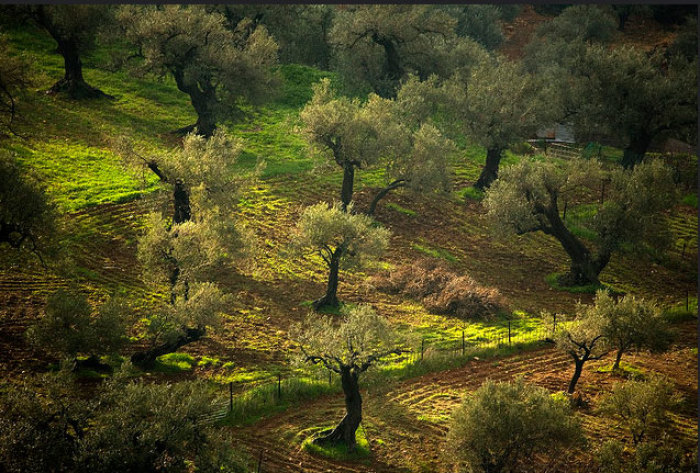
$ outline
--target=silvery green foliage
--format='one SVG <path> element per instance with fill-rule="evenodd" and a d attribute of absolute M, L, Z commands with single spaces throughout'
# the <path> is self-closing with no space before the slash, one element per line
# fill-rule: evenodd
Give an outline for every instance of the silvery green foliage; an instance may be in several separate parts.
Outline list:
<path fill-rule="evenodd" d="M 359 374 L 381 359 L 396 351 L 398 339 L 385 318 L 379 315 L 368 305 L 363 304 L 349 308 L 343 308 L 342 319 L 338 322 L 337 317 L 309 314 L 302 322 L 292 326 L 290 330 L 290 337 L 298 343 L 303 353 L 303 361 L 315 362 L 316 358 L 327 367 L 332 367 L 334 371 L 339 370 L 342 366 L 355 368 Z"/>
<path fill-rule="evenodd" d="M 436 190 L 443 191 L 450 187 L 448 157 L 454 150 L 454 145 L 430 121 L 430 114 L 436 105 L 426 102 L 432 97 L 422 94 L 431 88 L 423 86 L 413 75 L 400 91 L 397 100 L 386 99 L 371 93 L 366 102 L 335 95 L 329 80 L 324 79 L 314 86 L 314 96 L 302 111 L 300 117 L 305 124 L 304 133 L 316 152 L 341 166 L 345 163 L 352 163 L 359 169 L 382 165 L 386 170 L 385 178 L 387 183 L 401 179 L 409 189 L 424 192 Z"/>
<path fill-rule="evenodd" d="M 594 303 L 597 311 L 605 318 L 604 335 L 612 348 L 619 350 L 621 354 L 627 350 L 635 348 L 639 349 L 662 350 L 668 347 L 671 340 L 668 324 L 664 319 L 660 307 L 655 303 L 628 294 L 616 300 L 604 291 L 598 291 Z"/>
<path fill-rule="evenodd" d="M 145 333 L 151 345 L 171 343 L 184 333 L 188 328 L 195 327 L 201 329 L 217 329 L 221 322 L 221 314 L 226 313 L 232 302 L 233 297 L 229 294 L 222 292 L 215 283 L 208 282 L 199 282 L 186 285 L 180 284 L 176 289 L 177 296 L 171 304 L 160 304 L 148 315 Z"/>
<path fill-rule="evenodd" d="M 572 69 L 575 81 L 572 109 L 579 111 L 573 116 L 578 134 L 600 133 L 617 138 L 625 146 L 634 146 L 636 141 L 651 139 L 661 134 L 675 136 L 690 143 L 697 141 L 697 58 L 688 60 L 680 56 L 666 57 L 659 51 L 649 55 L 641 49 L 630 46 L 622 46 L 611 50 L 601 45 L 590 45 L 585 51 Z"/>
<path fill-rule="evenodd" d="M 578 196 L 589 187 L 594 187 L 600 180 L 603 171 L 598 162 L 594 160 L 571 160 L 560 166 L 551 161 L 537 161 L 530 159 L 523 159 L 519 163 L 504 167 L 500 172 L 499 179 L 494 182 L 486 193 L 483 203 L 495 231 L 502 235 L 521 234 L 540 230 L 548 224 L 541 211 L 553 202 L 552 198 L 556 197 L 555 203 Z"/>
<path fill-rule="evenodd" d="M 556 346 L 559 350 L 572 355 L 577 359 L 590 358 L 592 359 L 601 357 L 609 351 L 610 347 L 603 335 L 605 328 L 606 320 L 600 313 L 594 305 L 584 305 L 579 303 L 576 310 L 577 314 L 575 319 L 567 323 L 562 327 L 558 329 L 555 338 Z"/>
<path fill-rule="evenodd" d="M 468 66 L 473 63 L 475 55 L 479 55 L 483 49 L 471 39 L 458 37 L 455 32 L 456 20 L 445 12 L 428 5 L 352 5 L 336 12 L 329 40 L 335 47 L 338 68 L 351 88 L 373 91 L 384 97 L 392 97 L 401 80 L 409 74 L 416 74 L 425 79 L 432 74 L 447 76 L 457 69 Z"/>
<path fill-rule="evenodd" d="M 215 394 L 204 382 L 179 382 L 174 384 L 144 383 L 133 380 L 134 374 L 126 367 L 109 380 L 95 387 L 88 398 L 74 388 L 74 380 L 66 371 L 35 377 L 26 377 L 11 384 L 4 384 L 0 390 L 0 467 L 6 472 L 39 473 L 48 471 L 64 473 L 105 473 L 119 471 L 164 471 L 182 473 L 194 470 L 204 472 L 246 472 L 242 455 L 231 447 L 231 440 L 219 429 L 214 429 L 209 418 L 216 413 Z"/>
<path fill-rule="evenodd" d="M 617 27 L 615 16 L 611 9 L 604 5 L 575 5 L 566 8 L 561 14 L 540 26 L 530 42 L 524 47 L 525 54 L 524 61 L 530 71 L 543 71 L 547 69 L 558 69 L 560 74 L 566 69 L 572 67 L 585 49 L 586 44 L 607 44 L 613 36 Z M 566 83 L 559 75 L 559 79 L 562 83 Z"/>
<path fill-rule="evenodd" d="M 601 399 L 599 410 L 602 414 L 610 416 L 619 421 L 631 434 L 635 445 L 645 440 L 658 440 L 671 423 L 667 413 L 672 410 L 682 402 L 682 395 L 675 393 L 673 384 L 662 377 L 657 376 L 645 381 L 630 380 L 624 383 L 616 383 L 613 387 L 612 392 Z"/>
<path fill-rule="evenodd" d="M 598 234 L 599 254 L 608 254 L 618 250 L 626 242 L 635 243 L 653 240 L 656 245 L 669 240 L 667 225 L 659 212 L 673 204 L 677 194 L 670 169 L 658 160 L 643 163 L 630 170 L 618 168 L 605 172 L 596 160 L 572 159 L 561 165 L 552 162 L 524 159 L 518 163 L 504 168 L 499 177 L 487 192 L 483 202 L 496 231 L 502 234 L 522 234 L 546 229 L 549 224 L 544 214 L 547 208 L 551 206 L 560 214 L 559 205 L 565 201 L 572 201 L 593 189 L 598 190 L 606 178 L 606 198 L 591 223 Z"/>
<path fill-rule="evenodd" d="M 212 281 L 218 271 L 226 270 L 234 258 L 244 256 L 249 246 L 249 232 L 238 224 L 235 214 L 240 192 L 248 180 L 233 173 L 232 169 L 242 148 L 240 143 L 218 129 L 209 140 L 193 133 L 186 136 L 181 147 L 159 155 L 146 157 L 124 140 L 118 143 L 123 155 L 132 162 L 157 169 L 163 183 L 176 189 L 176 182 L 188 194 L 191 211 L 191 219 L 175 224 L 170 217 L 157 213 L 150 215 L 145 232 L 138 241 L 137 256 L 142 266 L 145 281 L 158 290 L 168 287 L 170 294 L 169 303 L 162 303 L 149 314 L 146 331 L 153 344 L 171 342 L 189 328 L 215 327 L 221 313 L 225 311 L 230 299 Z"/>
<path fill-rule="evenodd" d="M 471 69 L 470 74 L 456 74 L 443 84 L 443 94 L 452 114 L 458 119 L 454 122 L 458 132 L 463 133 L 471 140 L 489 149 L 505 149 L 511 144 L 521 141 L 534 134 L 539 127 L 550 123 L 554 117 L 547 85 L 541 78 L 526 72 L 520 63 L 500 58 L 487 58 Z"/>
<path fill-rule="evenodd" d="M 215 116 L 223 116 L 242 99 L 255 103 L 268 98 L 276 87 L 277 78 L 271 71 L 277 60 L 277 45 L 264 27 L 254 25 L 250 19 L 243 19 L 234 30 L 226 28 L 226 19 L 220 13 L 209 11 L 206 5 L 164 5 L 160 6 L 124 5 L 119 9 L 118 18 L 125 29 L 126 38 L 137 45 L 144 60 L 136 66 L 141 72 L 151 72 L 162 76 L 172 75 L 179 89 L 192 95 L 213 93 L 216 103 L 210 105 Z"/>
<path fill-rule="evenodd" d="M 566 398 L 553 398 L 545 388 L 526 384 L 521 377 L 514 382 L 495 382 L 488 380 L 478 389 L 465 397 L 462 404 L 453 411 L 447 439 L 449 453 L 461 472 L 476 473 L 494 473 L 519 471 L 519 466 L 530 461 L 535 454 L 555 454 L 560 449 L 581 443 L 583 439 L 580 425 L 572 413 Z"/>
<path fill-rule="evenodd" d="M 362 214 L 354 214 L 352 204 L 348 207 L 347 212 L 343 211 L 341 205 L 337 203 L 330 207 L 324 203 L 319 203 L 305 209 L 297 225 L 297 234 L 291 245 L 299 251 L 318 253 L 328 265 L 332 256 L 339 248 L 343 248 L 340 263 L 341 267 L 347 268 L 362 267 L 380 257 L 388 247 L 390 234 L 389 230 L 377 225 L 372 218 Z"/>
<path fill-rule="evenodd" d="M 61 289 L 49 296 L 44 316 L 28 329 L 27 336 L 31 343 L 57 356 L 74 358 L 80 354 L 89 355 L 101 355 L 114 353 L 126 343 L 126 325 L 130 308 L 123 300 L 111 298 L 99 306 L 97 310 L 93 309 L 83 294 Z"/>

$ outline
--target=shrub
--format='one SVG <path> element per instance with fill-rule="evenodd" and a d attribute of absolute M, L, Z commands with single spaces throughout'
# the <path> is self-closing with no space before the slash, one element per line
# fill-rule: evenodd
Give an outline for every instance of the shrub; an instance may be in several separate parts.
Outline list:
<path fill-rule="evenodd" d="M 553 398 L 545 388 L 525 384 L 521 378 L 513 382 L 486 382 L 476 391 L 465 399 L 453 414 L 448 435 L 448 448 L 462 471 L 473 473 L 481 472 L 496 473 L 501 472 L 520 471 L 524 463 L 532 460 L 533 454 L 553 454 L 559 448 L 583 442 L 580 425 L 572 415 L 567 401 Z"/>
<path fill-rule="evenodd" d="M 463 318 L 485 318 L 492 317 L 504 309 L 503 298 L 497 289 L 482 286 L 468 275 L 458 275 L 450 271 L 437 262 L 429 260 L 420 260 L 414 264 L 401 267 L 387 275 L 376 277 L 373 282 L 379 289 L 389 293 L 400 293 L 421 301 L 427 309 L 439 314 L 448 314 Z"/>
<path fill-rule="evenodd" d="M 680 403 L 681 399 L 680 394 L 674 393 L 672 384 L 661 377 L 656 377 L 648 381 L 629 381 L 622 384 L 618 383 L 613 387 L 613 391 L 602 399 L 599 411 L 603 414 L 608 415 L 620 420 L 621 424 L 631 433 L 634 445 L 638 445 L 646 439 L 655 440 L 660 438 L 670 422 L 667 412 Z"/>

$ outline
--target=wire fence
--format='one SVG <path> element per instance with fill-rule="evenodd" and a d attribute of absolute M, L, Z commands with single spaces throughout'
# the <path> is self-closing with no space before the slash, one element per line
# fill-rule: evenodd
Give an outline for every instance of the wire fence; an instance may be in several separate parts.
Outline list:
<path fill-rule="evenodd" d="M 509 348 L 518 348 L 542 342 L 552 342 L 558 322 L 556 316 L 548 323 L 535 326 L 520 327 L 521 321 L 517 319 L 505 321 L 495 325 L 477 335 L 469 335 L 466 330 L 455 336 L 430 336 L 420 337 L 416 343 L 401 354 L 378 364 L 378 368 L 390 370 L 400 366 L 406 368 L 411 372 L 419 372 L 424 363 L 457 361 L 487 351 L 496 351 Z M 211 415 L 207 416 L 206 421 L 214 422 L 226 418 L 233 423 L 245 423 L 258 418 L 265 414 L 279 410 L 296 401 L 341 391 L 339 375 L 328 370 L 314 369 L 302 374 L 278 374 L 274 380 L 263 383 L 242 392 L 234 393 L 234 383 L 228 383 L 221 386 L 226 393 L 217 402 Z"/>

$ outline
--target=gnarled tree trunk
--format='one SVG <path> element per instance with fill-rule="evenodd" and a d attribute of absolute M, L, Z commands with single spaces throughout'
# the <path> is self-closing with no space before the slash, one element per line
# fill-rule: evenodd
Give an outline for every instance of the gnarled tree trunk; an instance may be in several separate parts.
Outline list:
<path fill-rule="evenodd" d="M 47 92 L 52 93 L 64 92 L 74 99 L 89 98 L 111 97 L 100 90 L 87 84 L 83 78 L 82 67 L 82 62 L 80 58 L 78 46 L 74 42 L 61 38 L 59 35 L 51 33 L 58 44 L 58 52 L 63 56 L 65 73 L 63 78 L 54 84 Z"/>
<path fill-rule="evenodd" d="M 179 69 L 172 71 L 178 90 L 189 95 L 193 106 L 197 114 L 198 118 L 196 123 L 176 130 L 176 133 L 184 135 L 197 129 L 197 133 L 205 137 L 212 136 L 217 126 L 216 122 L 215 109 L 217 102 L 216 91 L 213 85 L 210 81 L 201 81 L 198 83 L 193 83 L 185 79 L 184 72 Z"/>
<path fill-rule="evenodd" d="M 325 295 L 318 300 L 314 301 L 312 305 L 315 310 L 318 310 L 324 307 L 338 307 L 339 303 L 337 296 L 338 282 L 339 266 L 343 251 L 343 246 L 339 247 L 332 253 L 329 264 L 329 275 L 327 285 L 327 289 Z"/>
<path fill-rule="evenodd" d="M 347 211 L 347 208 L 352 200 L 354 189 L 354 171 L 355 167 L 352 163 L 345 161 L 343 165 L 343 179 L 341 191 L 341 198 L 342 208 L 344 212 Z"/>
<path fill-rule="evenodd" d="M 336 444 L 345 443 L 347 447 L 348 453 L 354 451 L 356 447 L 356 431 L 360 424 L 362 419 L 362 400 L 359 389 L 359 376 L 355 369 L 345 366 L 341 368 L 341 381 L 345 399 L 346 414 L 338 425 L 329 432 L 327 431 L 322 432 L 320 437 L 314 439 L 314 443 L 321 444 Z"/>
<path fill-rule="evenodd" d="M 617 352 L 616 355 L 615 361 L 612 368 L 612 372 L 618 370 L 620 366 L 621 358 L 625 350 L 625 348 L 623 347 L 619 347 Z"/>
<path fill-rule="evenodd" d="M 545 211 L 545 216 L 550 225 L 542 230 L 546 233 L 555 237 L 560 243 L 571 259 L 571 264 L 569 273 L 560 278 L 560 283 L 566 286 L 570 286 L 592 284 L 599 284 L 598 276 L 609 259 L 594 258 L 586 246 L 568 229 L 560 218 L 556 204 L 556 199 L 553 198 L 553 202 Z"/>
<path fill-rule="evenodd" d="M 578 381 L 581 375 L 583 366 L 585 361 L 586 360 L 582 359 L 574 358 L 575 362 L 575 368 L 574 373 L 568 387 L 567 392 L 569 394 L 573 394 Z"/>
<path fill-rule="evenodd" d="M 134 353 L 131 357 L 131 361 L 134 365 L 144 369 L 151 369 L 154 365 L 157 358 L 162 355 L 174 352 L 185 345 L 198 340 L 204 336 L 205 332 L 205 328 L 186 328 L 183 334 L 173 340 L 144 351 Z"/>
<path fill-rule="evenodd" d="M 380 200 L 382 199 L 392 191 L 398 188 L 406 186 L 406 180 L 402 179 L 398 179 L 393 182 L 386 187 L 380 190 L 375 196 L 370 205 L 366 215 L 373 216 L 376 210 L 376 208 Z"/>
<path fill-rule="evenodd" d="M 493 148 L 488 148 L 487 153 L 486 162 L 477 181 L 473 186 L 479 190 L 483 190 L 490 186 L 490 184 L 498 178 L 498 170 L 502 154 L 502 148 L 495 147 Z"/>
<path fill-rule="evenodd" d="M 624 149 L 622 163 L 625 168 L 632 168 L 637 164 L 641 163 L 652 140 L 652 136 L 645 132 L 640 132 L 633 136 L 628 146 Z"/>

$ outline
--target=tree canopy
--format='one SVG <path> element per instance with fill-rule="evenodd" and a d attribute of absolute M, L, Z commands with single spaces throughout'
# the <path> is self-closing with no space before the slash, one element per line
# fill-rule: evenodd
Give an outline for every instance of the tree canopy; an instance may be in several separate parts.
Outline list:
<path fill-rule="evenodd" d="M 150 315 L 146 331 L 152 348 L 145 352 L 138 352 L 131 358 L 138 366 L 149 366 L 159 356 L 200 338 L 205 334 L 207 327 L 216 326 L 219 314 L 225 310 L 228 300 L 212 279 L 213 271 L 223 269 L 235 257 L 241 255 L 247 240 L 247 232 L 237 223 L 234 214 L 240 189 L 246 179 L 223 171 L 232 167 L 241 150 L 240 144 L 221 131 L 217 131 L 210 139 L 192 133 L 185 137 L 183 146 L 160 156 L 144 156 L 125 140 L 119 144 L 126 159 L 151 169 L 173 192 L 173 210 L 172 215 L 152 214 L 145 233 L 139 238 L 138 257 L 144 270 L 144 279 L 156 289 L 167 286 L 170 296 L 167 303 L 160 304 Z"/>
<path fill-rule="evenodd" d="M 44 263 L 42 254 L 53 249 L 51 241 L 56 229 L 55 221 L 55 208 L 44 191 L 36 182 L 23 171 L 13 156 L 3 150 L 0 154 L 0 245 L 6 244 L 15 249 L 25 249 L 32 252 Z"/>
<path fill-rule="evenodd" d="M 397 337 L 384 318 L 379 315 L 368 305 L 361 305 L 343 310 L 343 317 L 339 324 L 330 316 L 309 316 L 303 322 L 292 327 L 289 335 L 299 343 L 299 347 L 303 355 L 303 361 L 315 364 L 320 364 L 330 371 L 340 374 L 345 398 L 346 414 L 340 423 L 333 429 L 322 433 L 314 442 L 321 443 L 345 443 L 350 451 L 354 450 L 356 444 L 355 433 L 362 419 L 362 401 L 359 389 L 359 376 L 381 360 L 393 354 L 401 353 Z"/>
<path fill-rule="evenodd" d="M 339 303 L 337 297 L 339 268 L 360 267 L 381 256 L 388 246 L 389 231 L 375 224 L 371 217 L 361 214 L 354 214 L 352 204 L 345 210 L 338 202 L 329 208 L 324 202 L 305 208 L 297 225 L 297 234 L 292 244 L 300 252 L 308 251 L 319 254 L 330 270 L 326 293 L 323 297 L 314 302 L 314 308 L 320 308 L 326 306 L 337 307 Z"/>
<path fill-rule="evenodd" d="M 471 70 L 469 76 L 457 74 L 443 84 L 445 97 L 450 112 L 455 118 L 454 125 L 472 141 L 483 146 L 487 150 L 486 163 L 479 177 L 474 185 L 479 189 L 486 189 L 498 176 L 498 168 L 503 151 L 509 146 L 534 135 L 538 128 L 551 122 L 552 118 L 552 109 L 548 99 L 548 91 L 541 79 L 525 71 L 521 64 L 502 58 L 485 60 Z"/>
<path fill-rule="evenodd" d="M 679 56 L 665 58 L 661 51 L 650 56 L 634 47 L 621 47 L 610 50 L 601 46 L 592 46 L 587 48 L 573 73 L 577 80 L 575 113 L 573 118 L 579 139 L 592 134 L 616 137 L 624 147 L 623 166 L 630 167 L 641 162 L 653 140 L 663 136 L 672 136 L 693 144 L 697 139 L 697 58 L 689 61 Z"/>
<path fill-rule="evenodd" d="M 484 54 L 482 48 L 471 39 L 458 37 L 455 32 L 456 20 L 445 12 L 430 5 L 354 5 L 337 11 L 329 38 L 335 49 L 338 63 L 337 67 L 346 81 L 355 89 L 367 88 L 383 97 L 393 97 L 400 81 L 412 73 L 425 80 L 432 74 L 447 76 L 457 69 L 471 65 Z"/>
<path fill-rule="evenodd" d="M 565 285 L 581 285 L 599 282 L 599 276 L 614 254 L 625 243 L 638 243 L 646 241 L 661 243 L 668 231 L 660 212 L 674 203 L 676 192 L 670 169 L 657 160 L 640 165 L 631 170 L 615 169 L 604 175 L 599 163 L 593 160 L 573 159 L 560 166 L 550 161 L 541 162 L 531 159 L 523 159 L 520 163 L 507 167 L 487 192 L 484 202 L 488 215 L 501 233 L 519 235 L 540 231 L 557 239 L 571 259 L 570 272 L 561 279 Z M 560 204 L 567 199 L 571 201 L 587 189 L 599 189 L 605 181 L 607 198 L 597 211 L 592 221 L 593 229 L 597 234 L 595 250 L 585 244 L 583 240 L 571 232 L 561 215 Z"/>
<path fill-rule="evenodd" d="M 616 301 L 613 297 L 603 291 L 599 291 L 596 295 L 595 304 L 596 308 L 606 321 L 603 332 L 610 346 L 617 350 L 613 370 L 619 368 L 622 355 L 630 349 L 648 349 L 654 351 L 664 351 L 670 344 L 672 338 L 668 325 L 664 319 L 661 310 L 656 304 L 631 295 L 626 295 Z"/>
<path fill-rule="evenodd" d="M 600 359 L 607 353 L 609 347 L 603 333 L 606 321 L 602 316 L 595 305 L 586 305 L 578 304 L 576 318 L 558 331 L 555 340 L 557 349 L 571 356 L 576 366 L 567 390 L 570 395 L 574 393 L 584 365 L 587 361 Z"/>
<path fill-rule="evenodd" d="M 211 136 L 220 120 L 224 118 L 235 118 L 234 111 L 240 114 L 241 99 L 255 104 L 274 95 L 278 81 L 272 69 L 277 60 L 277 45 L 264 27 L 254 25 L 249 18 L 241 20 L 233 30 L 226 28 L 226 19 L 222 14 L 211 11 L 204 5 L 166 5 L 161 7 L 149 6 L 121 6 L 118 16 L 125 29 L 126 38 L 138 46 L 137 56 L 143 59 L 135 66 L 143 72 L 172 76 L 179 90 L 189 95 L 198 118 L 196 123 L 181 130 L 186 133 L 196 128 L 203 136 Z"/>
<path fill-rule="evenodd" d="M 521 378 L 513 382 L 495 382 L 488 380 L 472 394 L 466 396 L 452 414 L 447 441 L 451 457 L 456 461 L 460 471 L 494 473 L 517 471 L 519 466 L 531 459 L 534 454 L 555 454 L 558 449 L 575 445 L 583 440 L 580 425 L 571 412 L 568 404 L 564 399 L 551 397 L 547 389 L 527 384 Z"/>

